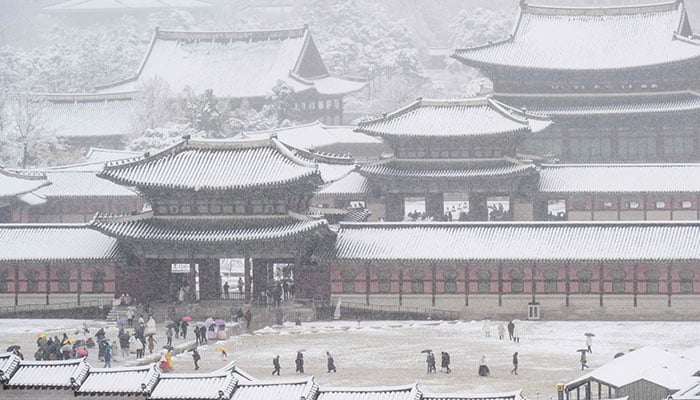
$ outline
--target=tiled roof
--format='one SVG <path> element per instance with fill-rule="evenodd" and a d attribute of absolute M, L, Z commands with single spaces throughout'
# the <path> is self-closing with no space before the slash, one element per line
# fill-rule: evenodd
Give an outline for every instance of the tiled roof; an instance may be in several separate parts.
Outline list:
<path fill-rule="evenodd" d="M 522 391 L 512 391 L 514 392 L 492 393 L 477 394 L 461 393 L 456 393 L 434 394 L 423 393 L 422 400 L 526 400 L 522 395 Z"/>
<path fill-rule="evenodd" d="M 134 90 L 141 83 L 157 76 L 168 84 L 173 93 L 178 93 L 188 87 L 198 94 L 213 88 L 215 96 L 222 98 L 259 98 L 268 96 L 279 81 L 285 82 L 297 92 L 313 91 L 330 96 L 348 94 L 362 89 L 366 83 L 330 77 L 318 53 L 308 28 L 280 30 L 239 32 L 193 32 L 156 30 L 149 49 L 136 75 L 129 79 L 99 88 L 103 92 Z M 304 70 L 305 66 L 313 63 L 313 73 Z"/>
<path fill-rule="evenodd" d="M 509 223 L 427 223 L 415 224 L 407 223 L 341 224 L 331 258 L 352 261 L 384 261 L 409 260 L 421 262 L 440 261 L 487 261 L 530 260 L 534 261 L 589 260 L 659 261 L 676 260 L 700 260 L 700 223 L 661 222 L 655 223 L 649 222 L 629 223 L 625 222 Z"/>
<path fill-rule="evenodd" d="M 14 197 L 31 192 L 45 185 L 49 184 L 44 174 L 33 174 L 10 171 L 0 167 L 0 198 L 7 197 Z"/>
<path fill-rule="evenodd" d="M 132 367 L 102 368 L 91 368 L 86 378 L 75 392 L 78 395 L 141 395 L 144 391 L 150 392 L 157 381 L 160 374 L 154 364 L 144 366 Z"/>
<path fill-rule="evenodd" d="M 405 160 L 374 164 L 362 167 L 360 171 L 363 175 L 374 176 L 385 176 L 403 178 L 433 178 L 456 179 L 476 179 L 500 177 L 507 177 L 531 173 L 535 172 L 535 166 L 532 164 L 504 163 L 500 165 L 483 167 L 460 165 L 457 163 L 441 163 L 437 162 L 433 163 L 426 162 L 422 168 L 417 168 L 420 164 L 417 162 L 410 163 Z"/>
<path fill-rule="evenodd" d="M 700 193 L 700 164 L 574 164 L 570 165 L 541 165 L 538 191 L 546 193 L 674 193 L 685 192 Z"/>
<path fill-rule="evenodd" d="M 368 179 L 359 173 L 357 172 L 351 172 L 344 177 L 336 181 L 329 184 L 316 192 L 315 196 L 327 196 L 331 197 L 356 195 L 360 197 L 363 197 L 368 195 L 370 191 L 370 185 Z"/>
<path fill-rule="evenodd" d="M 16 370 L 21 360 L 19 356 L 11 352 L 0 354 L 0 383 L 3 383 L 10 379 L 12 375 Z"/>
<path fill-rule="evenodd" d="M 45 7 L 41 11 L 51 13 L 71 13 L 117 11 L 158 10 L 183 9 L 208 8 L 212 5 L 204 1 L 196 0 L 69 0 Z"/>
<path fill-rule="evenodd" d="M 78 171 L 44 170 L 40 172 L 45 175 L 50 184 L 33 191 L 34 194 L 46 198 L 96 197 L 138 197 L 139 195 L 131 188 L 114 183 L 106 179 L 98 177 L 96 173 L 91 171 Z"/>
<path fill-rule="evenodd" d="M 515 106 L 527 107 L 528 112 L 533 114 L 552 117 L 565 116 L 596 116 L 642 114 L 690 112 L 697 112 L 700 108 L 700 94 L 690 91 L 681 92 L 649 93 L 627 93 L 623 95 L 568 96 L 546 95 L 528 95 L 520 96 L 508 94 L 498 95 L 498 98 Z"/>
<path fill-rule="evenodd" d="M 230 399 L 237 382 L 233 375 L 229 373 L 222 373 L 196 374 L 175 374 L 161 375 L 153 389 L 148 396 L 149 399 L 206 399 L 217 400 Z"/>
<path fill-rule="evenodd" d="M 59 137 L 71 138 L 76 137 L 124 136 L 131 132 L 131 120 L 130 116 L 136 105 L 133 99 L 134 93 L 99 94 L 31 94 L 41 101 L 38 106 L 41 118 L 46 128 Z"/>
<path fill-rule="evenodd" d="M 469 65 L 502 66 L 527 69 L 552 70 L 611 70 L 658 65 L 697 58 L 700 54 L 700 42 L 695 39 L 687 26 L 687 17 L 683 2 L 675 0 L 661 4 L 608 8 L 583 8 L 544 6 L 535 6 L 522 2 L 518 23 L 509 39 L 482 46 L 456 50 L 453 57 Z"/>
<path fill-rule="evenodd" d="M 544 129 L 550 125 L 551 121 L 525 113 L 520 110 L 508 106 L 492 98 L 475 98 L 463 100 L 419 100 L 402 109 L 375 119 L 359 122 L 357 131 L 372 135 L 385 136 L 420 137 L 441 137 L 448 138 L 466 136 L 500 135 L 516 133 L 537 132 Z"/>
<path fill-rule="evenodd" d="M 230 363 L 223 367 L 211 373 L 232 373 L 235 379 L 239 382 L 243 382 L 257 380 L 253 376 L 239 368 L 234 362 L 230 362 Z"/>
<path fill-rule="evenodd" d="M 133 151 L 103 148 L 91 147 L 88 151 L 85 157 L 85 162 L 91 163 L 94 162 L 101 162 L 105 163 L 111 161 L 115 161 L 137 157 L 142 155 L 142 153 Z"/>
<path fill-rule="evenodd" d="M 225 190 L 251 188 L 285 184 L 304 179 L 314 179 L 314 176 L 320 176 L 316 165 L 303 161 L 297 157 L 276 139 L 260 140 L 231 140 L 185 141 L 147 158 L 129 162 L 114 162 L 107 165 L 100 175 L 122 185 L 155 188 L 201 190 Z"/>
<path fill-rule="evenodd" d="M 263 382 L 259 381 L 247 382 L 239 382 L 232 395 L 229 400 L 259 400 L 263 399 L 286 400 L 298 400 L 303 398 L 310 399 L 317 399 L 316 395 L 318 391 L 318 387 L 311 378 L 303 380 Z"/>
<path fill-rule="evenodd" d="M 83 224 L 0 224 L 0 252 L 0 262 L 32 261 L 30 262 L 47 261 L 103 261 L 120 259 L 121 253 L 117 240 Z"/>
<path fill-rule="evenodd" d="M 56 361 L 21 361 L 14 374 L 5 385 L 6 388 L 16 389 L 35 388 L 57 388 L 72 389 L 78 387 L 88 374 L 89 367 L 84 358 L 79 359 Z"/>
<path fill-rule="evenodd" d="M 219 218 L 205 219 L 200 217 L 152 218 L 149 213 L 140 216 L 119 218 L 107 218 L 99 219 L 94 222 L 94 227 L 108 235 L 118 238 L 145 240 L 179 242 L 244 242 L 273 240 L 287 238 L 324 228 L 328 225 L 325 220 L 300 217 L 252 218 Z"/>
<path fill-rule="evenodd" d="M 423 397 L 415 384 L 410 386 L 387 387 L 365 388 L 348 388 L 350 387 L 340 388 L 325 387 L 319 389 L 317 400 L 353 400 L 357 399 L 368 400 L 419 400 Z"/>

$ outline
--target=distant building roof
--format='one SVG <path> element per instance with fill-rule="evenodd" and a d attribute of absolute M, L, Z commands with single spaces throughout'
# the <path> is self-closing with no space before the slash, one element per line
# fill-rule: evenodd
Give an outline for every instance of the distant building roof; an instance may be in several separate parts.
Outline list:
<path fill-rule="evenodd" d="M 124 160 L 134 161 L 135 159 L 143 157 L 143 152 L 138 152 L 123 150 L 119 150 L 91 147 L 85 157 L 85 161 L 74 164 L 63 165 L 48 167 L 44 169 L 48 171 L 80 171 L 101 172 L 105 165 L 110 162 Z"/>
<path fill-rule="evenodd" d="M 674 0 L 663 3 L 632 6 L 584 8 L 580 7 L 531 5 L 522 0 L 517 26 L 510 38 L 482 46 L 456 50 L 453 57 L 468 65 L 546 70 L 613 70 L 660 65 L 683 61 L 700 57 L 700 42 L 693 36 L 683 2 L 679 0 Z"/>
<path fill-rule="evenodd" d="M 83 13 L 106 12 L 152 11 L 171 9 L 187 9 L 210 8 L 211 4 L 198 0 L 68 0 L 43 8 L 42 11 L 48 13 Z"/>
<path fill-rule="evenodd" d="M 356 131 L 378 136 L 423 137 L 440 137 L 447 138 L 465 136 L 480 137 L 486 135 L 497 135 L 532 132 L 537 132 L 544 129 L 552 123 L 544 118 L 531 115 L 506 105 L 497 100 L 490 98 L 473 98 L 462 100 L 418 100 L 404 108 L 378 118 L 359 122 Z"/>
<path fill-rule="evenodd" d="M 38 107 L 45 128 L 57 136 L 67 138 L 125 136 L 130 132 L 132 121 L 131 115 L 135 107 L 133 99 L 134 92 L 126 93 L 98 94 L 62 94 L 48 93 L 32 94 L 38 101 L 42 102 Z"/>
<path fill-rule="evenodd" d="M 50 184 L 42 187 L 32 192 L 33 194 L 46 198 L 96 197 L 137 197 L 140 195 L 129 187 L 120 185 L 103 178 L 98 177 L 96 173 L 91 171 L 55 170 L 42 170 L 41 173 L 43 173 Z"/>
<path fill-rule="evenodd" d="M 117 240 L 83 224 L 0 224 L 0 250 L 0 262 L 34 262 L 49 261 L 64 262 L 87 261 L 115 261 L 121 258 L 120 248 Z"/>
<path fill-rule="evenodd" d="M 686 359 L 676 354 L 650 346 L 648 346 L 627 353 L 588 373 L 566 384 L 566 388 L 574 388 L 591 379 L 600 382 L 619 388 L 640 380 L 646 380 L 671 390 L 679 390 L 689 385 L 700 381 L 700 377 L 694 375 L 700 371 L 700 362 Z"/>
<path fill-rule="evenodd" d="M 505 94 L 495 95 L 501 100 L 515 106 L 527 106 L 527 111 L 532 114 L 550 117 L 569 116 L 601 116 L 638 114 L 651 115 L 662 113 L 671 113 L 675 114 L 681 112 L 696 112 L 700 110 L 700 95 L 692 91 L 680 91 L 682 92 L 640 93 L 627 93 L 620 95 L 607 94 L 583 95 L 574 96 L 570 95 L 548 95 L 529 94 L 525 95 Z"/>
<path fill-rule="evenodd" d="M 21 361 L 15 371 L 6 383 L 4 384 L 5 388 L 14 389 L 34 389 L 38 388 L 45 389 L 73 389 L 78 387 L 88 374 L 89 367 L 84 358 L 78 359 L 55 361 Z"/>
<path fill-rule="evenodd" d="M 340 179 L 327 185 L 316 192 L 315 196 L 320 197 L 356 196 L 358 199 L 366 197 L 370 192 L 370 184 L 367 178 L 357 172 L 352 172 Z"/>
<path fill-rule="evenodd" d="M 419 400 L 423 397 L 415 384 L 408 386 L 382 387 L 363 388 L 361 387 L 324 387 L 319 389 L 317 400 L 354 400 L 360 398 L 364 400 Z"/>
<path fill-rule="evenodd" d="M 559 193 L 564 194 L 589 193 L 700 193 L 700 164 L 566 164 L 564 165 L 541 165 L 538 191 L 545 193 Z"/>
<path fill-rule="evenodd" d="M 25 172 L 10 171 L 0 167 L 0 200 L 7 197 L 12 198 L 29 193 L 41 187 L 49 184 L 44 174 Z"/>
<path fill-rule="evenodd" d="M 402 178 L 458 179 L 463 180 L 481 180 L 487 178 L 504 178 L 516 176 L 531 175 L 535 173 L 536 169 L 535 164 L 514 162 L 502 159 L 496 160 L 501 162 L 487 163 L 480 165 L 459 161 L 441 162 L 437 160 L 403 159 L 405 160 L 391 160 L 370 165 L 364 166 L 360 169 L 361 173 L 366 176 L 378 176 Z"/>
<path fill-rule="evenodd" d="M 155 364 L 133 367 L 99 368 L 91 368 L 86 378 L 75 392 L 76 395 L 104 396 L 142 395 L 144 392 L 149 393 L 159 379 L 160 373 Z"/>
<path fill-rule="evenodd" d="M 188 87 L 198 94 L 213 88 L 215 96 L 223 98 L 260 98 L 268 96 L 279 81 L 285 82 L 297 92 L 314 91 L 325 96 L 340 96 L 360 90 L 365 86 L 365 82 L 341 79 L 330 76 L 307 27 L 296 29 L 239 32 L 193 32 L 156 30 L 149 49 L 134 77 L 98 89 L 104 92 L 137 90 L 140 83 L 157 76 L 166 82 L 175 94 Z"/>
<path fill-rule="evenodd" d="M 637 261 L 700 260 L 700 223 L 663 222 L 576 222 L 556 223 L 552 222 L 504 223 L 387 223 L 341 224 L 334 248 L 328 256 L 332 259 L 362 262 L 366 261 L 389 262 L 408 260 L 419 262 L 444 261 L 557 261 L 568 260 L 585 261 L 589 260 L 606 261 Z"/>
<path fill-rule="evenodd" d="M 184 141 L 149 157 L 131 162 L 114 162 L 108 164 L 100 175 L 117 183 L 130 186 L 168 189 L 207 190 L 228 190 L 270 186 L 286 184 L 305 179 L 317 180 L 320 185 L 320 174 L 316 165 L 300 159 L 276 139 L 258 140 L 230 140 Z"/>

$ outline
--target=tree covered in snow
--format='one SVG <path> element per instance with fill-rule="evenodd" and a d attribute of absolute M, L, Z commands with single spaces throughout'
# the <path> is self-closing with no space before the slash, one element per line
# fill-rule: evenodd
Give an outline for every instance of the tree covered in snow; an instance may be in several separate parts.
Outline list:
<path fill-rule="evenodd" d="M 450 29 L 452 33 L 450 44 L 456 48 L 475 46 L 487 44 L 489 42 L 506 39 L 511 33 L 513 26 L 513 13 L 507 9 L 493 10 L 478 8 L 476 9 L 466 9 L 461 11 L 458 15 L 454 17 L 450 24 Z"/>
<path fill-rule="evenodd" d="M 186 98 L 186 102 L 187 118 L 192 128 L 198 132 L 203 132 L 204 137 L 218 138 L 222 138 L 226 136 L 223 129 L 224 121 L 223 106 L 215 96 L 212 89 L 206 89 L 204 93 L 198 96 L 191 94 Z"/>
<path fill-rule="evenodd" d="M 131 112 L 133 132 L 142 132 L 146 129 L 152 129 L 167 126 L 169 122 L 177 119 L 177 109 L 173 95 L 167 83 L 158 77 L 154 77 L 143 82 L 138 93 L 134 98 L 135 105 Z"/>
<path fill-rule="evenodd" d="M 175 125 L 168 127 L 147 128 L 139 135 L 131 140 L 126 146 L 128 150 L 153 153 L 173 145 L 183 140 L 182 137 L 189 134 L 191 138 L 199 137 L 198 133 L 193 130 L 188 124 L 182 125 Z"/>

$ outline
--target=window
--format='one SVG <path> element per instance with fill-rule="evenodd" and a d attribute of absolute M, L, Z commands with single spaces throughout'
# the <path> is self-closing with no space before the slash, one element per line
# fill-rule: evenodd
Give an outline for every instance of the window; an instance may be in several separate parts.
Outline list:
<path fill-rule="evenodd" d="M 611 142 L 610 138 L 596 138 L 585 137 L 581 138 L 572 138 L 570 141 L 571 154 L 573 162 L 574 161 L 608 160 L 611 156 Z"/>
<path fill-rule="evenodd" d="M 27 281 L 27 293 L 39 293 L 39 277 L 40 273 L 36 270 L 30 270 L 25 273 L 25 277 Z"/>
<path fill-rule="evenodd" d="M 443 272 L 444 284 L 444 289 L 445 293 L 451 294 L 455 294 L 457 291 L 457 285 L 456 281 L 458 274 L 456 270 L 446 270 Z"/>
<path fill-rule="evenodd" d="M 692 208 L 692 202 L 690 201 L 681 201 L 680 206 L 683 209 L 688 209 Z"/>
<path fill-rule="evenodd" d="M 628 137 L 622 136 L 618 138 L 618 151 L 621 158 L 625 160 L 636 160 L 653 159 L 657 157 L 656 141 L 656 137 Z"/>
<path fill-rule="evenodd" d="M 424 281 L 425 275 L 424 271 L 420 270 L 415 270 L 411 272 L 411 283 L 412 293 L 416 294 L 420 294 L 424 293 Z"/>
<path fill-rule="evenodd" d="M 511 293 L 523 293 L 524 289 L 524 272 L 520 269 L 514 269 L 510 271 L 511 285 Z"/>
<path fill-rule="evenodd" d="M 490 293 L 491 289 L 491 271 L 484 269 L 480 269 L 477 273 L 478 293 Z"/>
<path fill-rule="evenodd" d="M 554 269 L 549 269 L 544 271 L 545 289 L 545 293 L 552 294 L 557 293 L 558 274 L 559 274 L 558 270 Z"/>
<path fill-rule="evenodd" d="M 71 275 L 69 270 L 62 269 L 57 272 L 58 288 L 59 293 L 66 293 L 70 292 L 70 279 Z"/>
<path fill-rule="evenodd" d="M 685 269 L 679 272 L 680 283 L 680 287 L 681 293 L 687 294 L 694 293 L 693 281 L 694 279 L 694 271 Z"/>
<path fill-rule="evenodd" d="M 695 138 L 686 136 L 671 136 L 663 138 L 663 147 L 664 155 L 668 157 L 679 156 L 690 156 L 694 154 L 695 144 Z"/>
<path fill-rule="evenodd" d="M 104 293 L 105 289 L 105 283 L 104 281 L 105 277 L 105 273 L 102 271 L 94 271 L 92 274 L 92 288 L 93 293 Z"/>
<path fill-rule="evenodd" d="M 666 203 L 663 201 L 658 201 L 654 202 L 654 208 L 657 209 L 664 209 L 666 207 Z"/>
<path fill-rule="evenodd" d="M 640 207 L 640 203 L 636 201 L 630 201 L 625 203 L 625 205 L 627 209 L 639 209 Z"/>
<path fill-rule="evenodd" d="M 660 273 L 656 270 L 649 270 L 644 273 L 646 280 L 646 294 L 659 294 L 659 279 Z"/>
<path fill-rule="evenodd" d="M 539 155 L 550 155 L 557 156 L 562 154 L 562 140 L 555 138 L 528 138 L 522 142 L 519 151 L 526 154 Z"/>
<path fill-rule="evenodd" d="M 625 284 L 626 272 L 620 269 L 612 270 L 611 276 L 612 274 L 612 292 L 618 294 L 625 293 Z"/>
<path fill-rule="evenodd" d="M 589 269 L 584 269 L 577 272 L 578 284 L 578 292 L 582 294 L 591 294 L 591 283 L 592 273 Z"/>
<path fill-rule="evenodd" d="M 378 279 L 378 287 L 379 293 L 387 294 L 391 292 L 391 271 L 387 269 L 382 269 L 377 273 Z"/>
<path fill-rule="evenodd" d="M 342 286 L 342 293 L 355 293 L 355 279 L 356 275 L 355 271 L 349 270 L 345 270 L 341 272 Z"/>
<path fill-rule="evenodd" d="M 9 291 L 8 287 L 9 275 L 9 271 L 6 269 L 2 269 L 4 270 L 0 270 L 0 293 L 6 293 Z"/>

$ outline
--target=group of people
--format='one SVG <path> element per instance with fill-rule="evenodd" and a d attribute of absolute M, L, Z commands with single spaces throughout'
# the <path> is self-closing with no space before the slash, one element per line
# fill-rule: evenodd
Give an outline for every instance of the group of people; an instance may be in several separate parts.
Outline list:
<path fill-rule="evenodd" d="M 39 335 L 36 342 L 37 346 L 37 350 L 34 354 L 35 360 L 62 360 L 85 357 L 88 353 L 87 347 L 94 347 L 95 345 L 91 338 L 78 340 L 69 337 L 64 332 L 62 338 L 55 336 L 52 338 L 44 334 Z M 14 352 L 22 358 L 24 357 L 18 349 Z"/>
<path fill-rule="evenodd" d="M 245 314 L 240 307 L 233 314 L 232 318 L 235 322 L 239 324 L 239 325 L 245 320 L 246 325 L 246 329 L 249 330 L 250 328 L 250 324 L 252 320 L 252 313 L 250 309 L 246 310 Z"/>
<path fill-rule="evenodd" d="M 304 359 L 303 350 L 299 350 L 296 354 L 295 363 L 295 372 L 301 374 L 305 373 L 304 368 Z M 335 363 L 334 358 L 330 352 L 326 350 L 327 364 L 327 372 L 330 373 L 332 372 L 336 374 L 337 370 Z M 280 355 L 277 355 L 272 359 L 273 367 L 272 375 L 280 375 L 281 368 L 280 359 Z"/>
<path fill-rule="evenodd" d="M 520 339 L 520 330 L 513 320 L 508 322 L 507 327 L 500 323 L 497 328 L 498 332 L 498 336 L 499 340 L 503 340 L 505 337 L 506 328 L 509 336 L 509 340 L 519 343 Z M 491 322 L 488 318 L 484 320 L 483 326 L 483 330 L 486 337 L 490 337 L 491 326 Z"/>
<path fill-rule="evenodd" d="M 426 361 L 427 367 L 427 373 L 429 374 L 437 372 L 435 354 L 431 351 L 427 351 Z M 450 362 L 451 362 L 449 353 L 445 352 L 441 352 L 441 371 L 447 373 L 451 373 Z"/>

